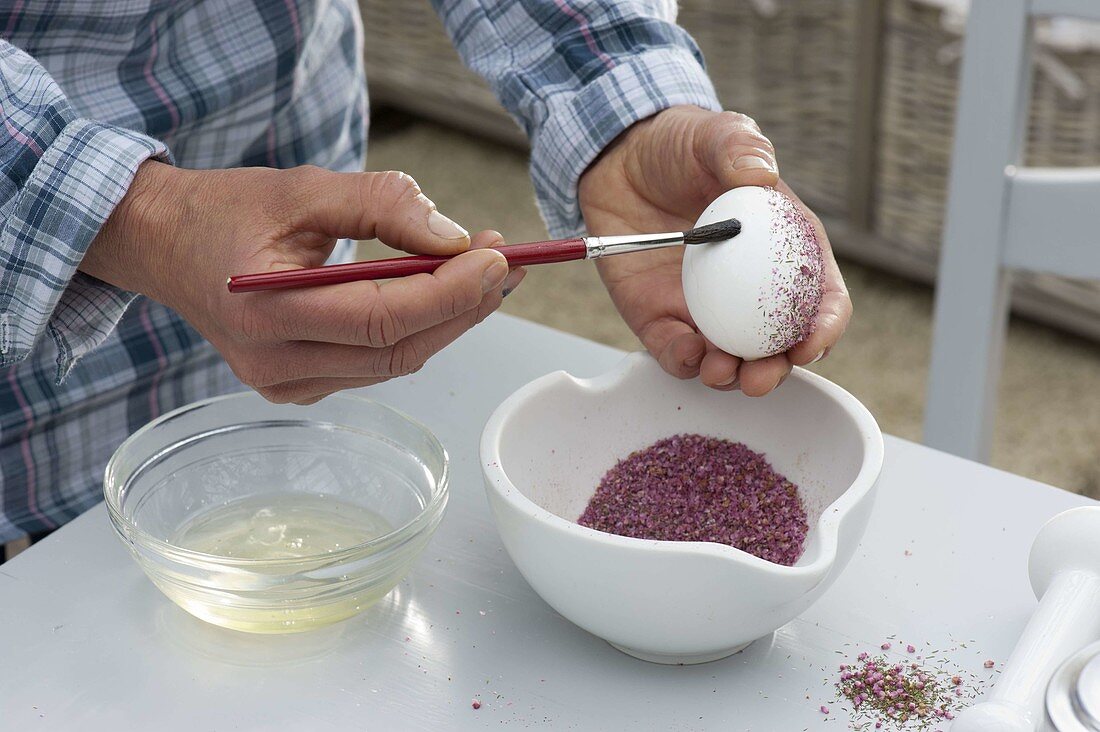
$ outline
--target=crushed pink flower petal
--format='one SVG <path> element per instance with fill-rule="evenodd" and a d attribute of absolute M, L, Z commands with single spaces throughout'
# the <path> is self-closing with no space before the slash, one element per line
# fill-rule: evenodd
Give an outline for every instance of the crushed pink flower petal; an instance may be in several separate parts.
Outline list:
<path fill-rule="evenodd" d="M 628 456 L 607 472 L 577 523 L 584 526 L 622 536 L 658 540 L 715 542 L 729 545 L 771 562 L 791 566 L 801 557 L 808 529 L 807 516 L 796 485 L 774 470 L 763 454 L 757 453 L 740 443 L 698 435 L 677 435 L 657 442 Z"/>
<path fill-rule="evenodd" d="M 808 337 L 816 328 L 817 317 L 825 290 L 824 262 L 816 231 L 813 225 L 794 201 L 778 190 L 770 189 L 770 203 L 775 212 L 772 235 L 776 259 L 772 274 L 771 287 L 764 290 L 758 305 L 768 316 L 764 335 L 770 353 L 782 353 Z M 798 263 L 799 267 L 780 266 Z"/>
<path fill-rule="evenodd" d="M 928 666 L 914 662 L 898 663 L 884 654 L 873 657 L 868 652 L 859 652 L 856 663 L 839 664 L 839 676 L 835 683 L 837 694 L 836 703 L 850 705 L 850 728 L 864 730 L 873 725 L 874 729 L 905 730 L 939 730 L 945 721 L 951 721 L 966 704 L 978 696 L 981 681 L 968 673 L 971 684 L 965 684 L 962 675 L 945 670 L 946 659 L 939 660 L 937 666 Z M 888 640 L 880 646 L 885 652 L 892 646 Z M 906 644 L 906 650 L 911 653 L 915 650 L 914 644 Z"/>

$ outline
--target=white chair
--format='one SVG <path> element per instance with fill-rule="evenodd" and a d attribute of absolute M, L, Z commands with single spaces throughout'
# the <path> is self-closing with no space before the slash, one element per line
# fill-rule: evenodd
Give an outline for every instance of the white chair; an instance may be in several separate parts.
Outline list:
<path fill-rule="evenodd" d="M 1043 272 L 1078 278 L 1100 278 L 1100 168 L 1070 169 L 1022 168 L 1031 82 L 1031 50 L 1035 17 L 1067 16 L 1100 21 L 1100 0 L 972 0 L 965 41 L 949 196 L 936 294 L 934 337 L 923 438 L 927 445 L 987 463 L 991 446 L 995 399 L 1006 329 L 1012 270 Z"/>

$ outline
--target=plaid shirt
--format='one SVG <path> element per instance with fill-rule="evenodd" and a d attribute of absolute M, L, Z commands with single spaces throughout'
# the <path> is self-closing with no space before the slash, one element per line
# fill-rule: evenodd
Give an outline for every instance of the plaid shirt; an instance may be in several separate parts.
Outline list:
<path fill-rule="evenodd" d="M 77 272 L 83 254 L 145 160 L 153 157 L 191 168 L 314 164 L 337 170 L 361 170 L 365 158 L 366 105 L 359 12 L 354 0 L 98 0 L 12 0 L 0 14 L 0 426 L 0 542 L 59 526 L 99 501 L 102 471 L 111 453 L 126 436 L 150 419 L 187 402 L 241 388 L 217 353 L 173 311 Z M 582 228 L 575 190 L 580 174 L 607 144 L 632 123 L 676 103 L 719 108 L 693 41 L 674 24 L 675 0 L 433 0 L 465 62 L 488 79 L 501 100 L 532 140 L 531 172 L 542 212 L 554 236 Z M 333 258 L 348 258 L 351 244 L 343 244 Z"/>

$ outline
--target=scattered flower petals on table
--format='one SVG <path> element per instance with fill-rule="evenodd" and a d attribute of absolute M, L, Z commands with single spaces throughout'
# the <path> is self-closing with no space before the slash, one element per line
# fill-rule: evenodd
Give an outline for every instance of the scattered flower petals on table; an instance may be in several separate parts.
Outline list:
<path fill-rule="evenodd" d="M 839 664 L 835 687 L 838 696 L 834 701 L 850 713 L 849 730 L 869 730 L 942 732 L 944 725 L 978 697 L 985 682 L 949 659 L 967 647 L 966 643 L 952 649 L 927 651 L 928 662 L 923 664 L 911 661 L 901 662 L 887 653 L 872 657 L 868 652 L 859 652 L 856 663 Z M 916 651 L 914 644 L 906 644 L 905 649 L 910 655 Z M 892 647 L 888 640 L 879 646 L 886 652 Z M 985 661 L 984 668 L 992 668 L 992 661 Z"/>

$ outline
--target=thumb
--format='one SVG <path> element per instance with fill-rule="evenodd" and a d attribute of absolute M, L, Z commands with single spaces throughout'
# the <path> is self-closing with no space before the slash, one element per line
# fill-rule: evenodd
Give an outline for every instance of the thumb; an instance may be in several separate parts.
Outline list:
<path fill-rule="evenodd" d="M 390 247 L 414 254 L 451 255 L 466 251 L 470 246 L 470 237 L 466 230 L 436 210 L 435 204 L 423 194 L 415 180 L 407 174 L 399 171 L 353 173 L 338 173 L 317 169 L 309 169 L 301 176 L 306 179 L 300 186 L 300 226 L 334 238 L 378 239 Z"/>
<path fill-rule="evenodd" d="M 779 176 L 774 147 L 752 119 L 744 115 L 731 112 L 721 112 L 713 115 L 702 128 L 696 143 L 699 158 L 724 188 L 729 189 L 741 186 L 776 186 Z"/>

